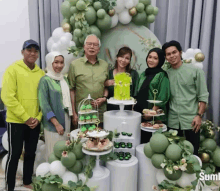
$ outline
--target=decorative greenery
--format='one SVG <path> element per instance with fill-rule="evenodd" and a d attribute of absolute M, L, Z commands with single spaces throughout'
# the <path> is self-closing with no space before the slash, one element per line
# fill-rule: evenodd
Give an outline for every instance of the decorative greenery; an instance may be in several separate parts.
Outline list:
<path fill-rule="evenodd" d="M 193 188 L 193 186 L 188 186 L 184 188 L 182 188 L 174 184 L 173 184 L 166 180 L 165 180 L 161 182 L 158 186 L 161 191 L 191 191 Z M 156 188 L 156 186 L 154 190 L 158 190 Z"/>
<path fill-rule="evenodd" d="M 94 187 L 90 188 L 85 184 L 86 182 L 83 184 L 82 180 L 78 180 L 77 182 L 69 181 L 68 182 L 68 186 L 62 184 L 63 182 L 62 178 L 61 178 L 57 175 L 52 175 L 50 174 L 44 177 L 38 176 L 34 181 L 33 188 L 34 186 L 34 191 L 42 191 L 42 187 L 44 184 L 51 185 L 58 185 L 56 186 L 62 190 L 60 191 L 95 191 L 97 187 Z"/>
<path fill-rule="evenodd" d="M 155 47 L 161 48 L 161 46 L 156 42 L 157 41 L 150 38 L 147 39 L 143 37 L 139 40 L 141 42 L 141 46 L 142 45 L 146 46 L 142 49 L 142 51 L 149 52 L 149 50 L 153 49 L 151 48 L 157 48 Z"/>
<path fill-rule="evenodd" d="M 84 48 L 83 47 L 79 47 L 79 48 L 75 46 L 72 46 L 68 48 L 69 54 L 72 53 L 75 57 L 80 56 L 82 57 L 84 54 Z"/>
<path fill-rule="evenodd" d="M 118 158 L 116 154 L 112 152 L 110 153 L 109 154 L 100 156 L 100 159 L 105 162 L 113 160 L 116 160 Z"/>

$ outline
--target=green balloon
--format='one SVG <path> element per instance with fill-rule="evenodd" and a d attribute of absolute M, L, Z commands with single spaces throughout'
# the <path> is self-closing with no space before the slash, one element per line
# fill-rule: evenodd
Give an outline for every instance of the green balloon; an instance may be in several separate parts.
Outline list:
<path fill-rule="evenodd" d="M 79 28 L 75 29 L 73 33 L 75 37 L 80 38 L 82 36 L 82 32 L 81 29 L 77 29 Z"/>
<path fill-rule="evenodd" d="M 101 2 L 97 1 L 98 2 L 94 2 L 93 7 L 94 7 L 96 11 L 102 8 L 102 6 Z"/>
<path fill-rule="evenodd" d="M 97 19 L 97 20 L 96 24 L 100 30 L 106 30 L 110 29 L 111 25 L 111 18 L 107 13 L 103 19 Z"/>
<path fill-rule="evenodd" d="M 156 15 L 157 15 L 159 11 L 158 7 L 154 7 L 154 10 L 153 14 Z"/>
<path fill-rule="evenodd" d="M 152 13 L 151 15 L 148 15 L 147 18 L 147 22 L 149 23 L 153 23 L 155 21 L 155 17 Z"/>
<path fill-rule="evenodd" d="M 78 13 L 78 11 L 76 7 L 75 6 L 71 6 L 73 7 L 70 7 L 70 10 L 71 14 Z"/>
<path fill-rule="evenodd" d="M 72 16 L 70 18 L 70 24 L 74 26 L 75 26 L 75 18 L 76 17 Z"/>
<path fill-rule="evenodd" d="M 133 23 L 137 25 L 144 25 L 147 21 L 147 16 L 145 12 L 141 12 L 143 13 L 139 13 L 135 15 L 132 19 Z"/>
<path fill-rule="evenodd" d="M 143 12 L 145 7 L 143 3 L 138 3 L 136 6 L 137 11 L 140 13 L 142 13 Z"/>
<path fill-rule="evenodd" d="M 71 6 L 75 6 L 78 0 L 68 0 Z"/>
<path fill-rule="evenodd" d="M 139 3 L 142 3 L 146 6 L 151 4 L 151 0 L 139 0 Z"/>
<path fill-rule="evenodd" d="M 145 10 L 148 15 L 150 15 L 154 13 L 154 7 L 152 5 L 148 5 Z"/>
<path fill-rule="evenodd" d="M 85 36 L 83 36 L 79 38 L 79 42 L 83 44 L 84 44 L 85 38 Z"/>
<path fill-rule="evenodd" d="M 76 4 L 76 8 L 81 11 L 85 10 L 86 8 L 86 4 L 83 0 L 79 0 Z"/>
<path fill-rule="evenodd" d="M 101 38 L 101 33 L 98 27 L 94 25 L 91 25 L 90 28 L 90 34 L 94 34 L 95 35 L 99 38 Z"/>
<path fill-rule="evenodd" d="M 82 47 L 83 46 L 82 43 L 80 43 L 78 38 L 74 36 L 73 35 L 73 40 L 75 43 L 77 48 L 78 47 Z"/>
<path fill-rule="evenodd" d="M 89 6 L 86 11 L 85 14 L 85 18 L 88 24 L 91 25 L 94 23 L 95 23 L 96 19 L 96 13 L 95 9 L 91 6 Z"/>
<path fill-rule="evenodd" d="M 99 19 L 103 19 L 105 17 L 106 13 L 104 9 L 99 9 L 97 12 L 97 16 Z"/>
<path fill-rule="evenodd" d="M 61 7 L 61 11 L 62 15 L 66 18 L 70 18 L 72 14 L 71 15 L 70 9 L 70 5 L 69 1 L 66 1 L 62 3 Z"/>

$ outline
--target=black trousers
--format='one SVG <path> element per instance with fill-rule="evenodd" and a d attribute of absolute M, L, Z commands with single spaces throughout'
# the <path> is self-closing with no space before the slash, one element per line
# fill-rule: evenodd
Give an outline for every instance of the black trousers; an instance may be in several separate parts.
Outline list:
<path fill-rule="evenodd" d="M 178 129 L 174 129 L 172 130 L 177 130 L 178 132 L 178 136 L 182 136 L 183 138 L 185 135 L 186 140 L 187 140 L 192 143 L 192 144 L 194 147 L 194 155 L 198 155 L 199 146 L 200 142 L 200 131 L 196 133 L 194 132 L 196 131 L 190 130 L 184 130 Z M 171 129 L 173 128 L 168 128 Z"/>
<path fill-rule="evenodd" d="M 14 191 L 16 175 L 19 159 L 22 152 L 23 144 L 24 141 L 24 146 L 25 150 L 23 168 L 23 182 L 26 186 L 32 183 L 32 177 L 35 158 L 35 154 L 39 136 L 40 130 L 40 123 L 36 128 L 32 129 L 28 126 L 24 124 L 12 123 L 8 123 L 7 125 L 8 139 L 9 147 L 8 158 L 6 164 L 5 176 L 6 178 L 6 190 L 10 191 Z"/>

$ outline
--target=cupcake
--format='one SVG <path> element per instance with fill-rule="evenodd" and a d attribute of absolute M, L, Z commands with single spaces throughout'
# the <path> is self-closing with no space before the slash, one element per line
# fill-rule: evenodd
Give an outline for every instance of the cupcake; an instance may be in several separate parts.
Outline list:
<path fill-rule="evenodd" d="M 88 129 L 91 127 L 89 126 L 91 125 L 87 124 L 84 126 Z"/>
<path fill-rule="evenodd" d="M 97 122 L 97 116 L 96 115 L 92 115 L 92 122 Z"/>
<path fill-rule="evenodd" d="M 96 126 L 95 125 L 91 125 L 92 129 L 92 130 L 96 129 Z"/>
<path fill-rule="evenodd" d="M 79 122 L 85 122 L 85 118 L 82 114 L 79 118 Z"/>
<path fill-rule="evenodd" d="M 93 127 L 91 125 L 88 129 L 89 131 L 93 130 Z"/>
<path fill-rule="evenodd" d="M 80 132 L 84 132 L 88 130 L 87 129 L 85 126 L 82 126 L 80 130 L 82 131 Z"/>
<path fill-rule="evenodd" d="M 92 121 L 90 116 L 88 116 L 90 115 L 86 116 L 85 120 L 86 118 L 86 122 L 91 122 Z"/>
<path fill-rule="evenodd" d="M 90 105 L 89 103 L 86 107 L 86 112 L 90 112 L 92 109 L 91 103 Z"/>
<path fill-rule="evenodd" d="M 86 107 L 87 106 L 83 105 L 80 107 L 80 111 L 83 113 L 86 111 Z"/>

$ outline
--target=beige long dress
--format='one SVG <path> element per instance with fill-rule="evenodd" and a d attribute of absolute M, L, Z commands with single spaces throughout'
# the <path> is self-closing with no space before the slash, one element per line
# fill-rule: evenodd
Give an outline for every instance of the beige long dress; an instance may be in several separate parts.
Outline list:
<path fill-rule="evenodd" d="M 69 115 L 65 112 L 65 131 L 63 135 L 60 135 L 56 132 L 49 131 L 45 129 L 44 130 L 45 141 L 46 151 L 46 155 L 47 161 L 48 163 L 48 159 L 50 155 L 53 151 L 53 148 L 57 141 L 63 140 L 67 140 L 67 134 L 70 133 L 70 128 L 71 122 L 70 118 L 71 119 Z"/>

